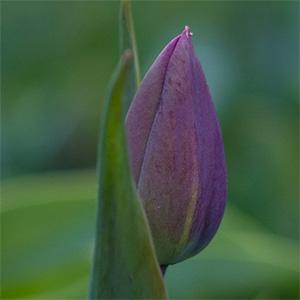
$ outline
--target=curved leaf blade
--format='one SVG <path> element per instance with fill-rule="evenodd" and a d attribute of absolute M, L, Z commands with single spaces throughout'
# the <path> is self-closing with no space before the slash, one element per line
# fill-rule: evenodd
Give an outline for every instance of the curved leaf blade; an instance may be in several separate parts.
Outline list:
<path fill-rule="evenodd" d="M 165 299 L 166 293 L 160 271 L 146 218 L 141 203 L 138 199 L 132 183 L 127 155 L 124 124 L 123 96 L 125 92 L 128 73 L 132 57 L 131 51 L 127 51 L 123 56 L 113 79 L 110 92 L 106 101 L 106 105 L 103 116 L 103 123 L 100 144 L 99 162 L 98 203 L 96 237 L 94 260 L 90 299 L 115 299 L 119 298 L 138 299 L 142 298 Z"/>

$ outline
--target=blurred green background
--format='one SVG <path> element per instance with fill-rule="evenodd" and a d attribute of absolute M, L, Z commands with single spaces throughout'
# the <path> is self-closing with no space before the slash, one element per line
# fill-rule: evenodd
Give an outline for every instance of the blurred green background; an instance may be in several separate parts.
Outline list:
<path fill-rule="evenodd" d="M 87 297 L 95 218 L 96 192 L 95 163 L 100 114 L 107 85 L 119 57 L 118 30 L 119 3 L 106 1 L 1 1 L 1 31 L 2 35 L 1 72 L 2 88 L 1 143 L 1 298 L 71 299 Z M 166 278 L 170 298 L 219 299 L 299 299 L 299 261 L 298 236 L 299 232 L 298 169 L 299 23 L 299 2 L 295 1 L 240 1 L 229 2 L 137 1 L 132 4 L 141 65 L 143 74 L 166 43 L 187 25 L 192 28 L 194 45 L 204 69 L 223 129 L 229 177 L 229 193 L 227 210 L 218 234 L 209 246 L 196 257 L 169 268 Z"/>

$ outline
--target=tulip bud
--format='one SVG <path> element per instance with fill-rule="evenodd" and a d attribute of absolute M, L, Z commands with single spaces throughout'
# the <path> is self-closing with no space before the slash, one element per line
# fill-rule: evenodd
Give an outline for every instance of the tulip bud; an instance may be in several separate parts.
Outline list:
<path fill-rule="evenodd" d="M 193 49 L 191 33 L 187 26 L 182 33 L 169 42 L 157 58 L 145 76 L 128 111 L 126 122 L 129 156 L 134 179 L 139 196 L 143 203 L 150 227 L 157 254 L 158 260 L 161 265 L 167 265 L 176 263 L 196 254 L 206 246 L 215 234 L 223 215 L 226 199 L 227 188 L 226 183 L 226 172 L 223 142 L 219 124 L 202 69 Z"/>

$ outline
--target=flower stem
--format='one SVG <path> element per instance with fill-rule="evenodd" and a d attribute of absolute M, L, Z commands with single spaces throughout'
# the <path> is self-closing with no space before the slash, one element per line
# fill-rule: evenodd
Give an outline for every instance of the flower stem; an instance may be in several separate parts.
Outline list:
<path fill-rule="evenodd" d="M 165 275 L 168 265 L 160 265 L 161 270 L 163 277 Z"/>
<path fill-rule="evenodd" d="M 121 27 L 120 34 L 121 32 L 120 38 L 121 36 L 121 52 L 122 54 L 125 50 L 129 48 L 133 51 L 134 66 L 135 74 L 136 87 L 138 87 L 140 83 L 140 76 L 141 78 L 140 71 L 137 46 L 135 35 L 134 24 L 131 9 L 131 1 L 129 0 L 122 0 L 121 3 L 121 21 L 120 23 Z"/>

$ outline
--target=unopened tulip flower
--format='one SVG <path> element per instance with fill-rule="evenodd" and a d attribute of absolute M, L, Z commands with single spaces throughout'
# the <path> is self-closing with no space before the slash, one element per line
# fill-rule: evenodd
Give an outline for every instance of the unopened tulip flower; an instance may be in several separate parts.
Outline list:
<path fill-rule="evenodd" d="M 219 124 L 203 71 L 193 49 L 191 33 L 187 26 L 182 33 L 169 42 L 157 58 L 145 76 L 129 109 L 126 120 L 126 124 L 129 155 L 133 176 L 140 199 L 143 203 L 150 227 L 157 254 L 158 260 L 161 265 L 167 265 L 176 263 L 196 254 L 206 246 L 215 234 L 222 218 L 226 201 L 227 187 L 227 182 L 223 142 Z"/>

